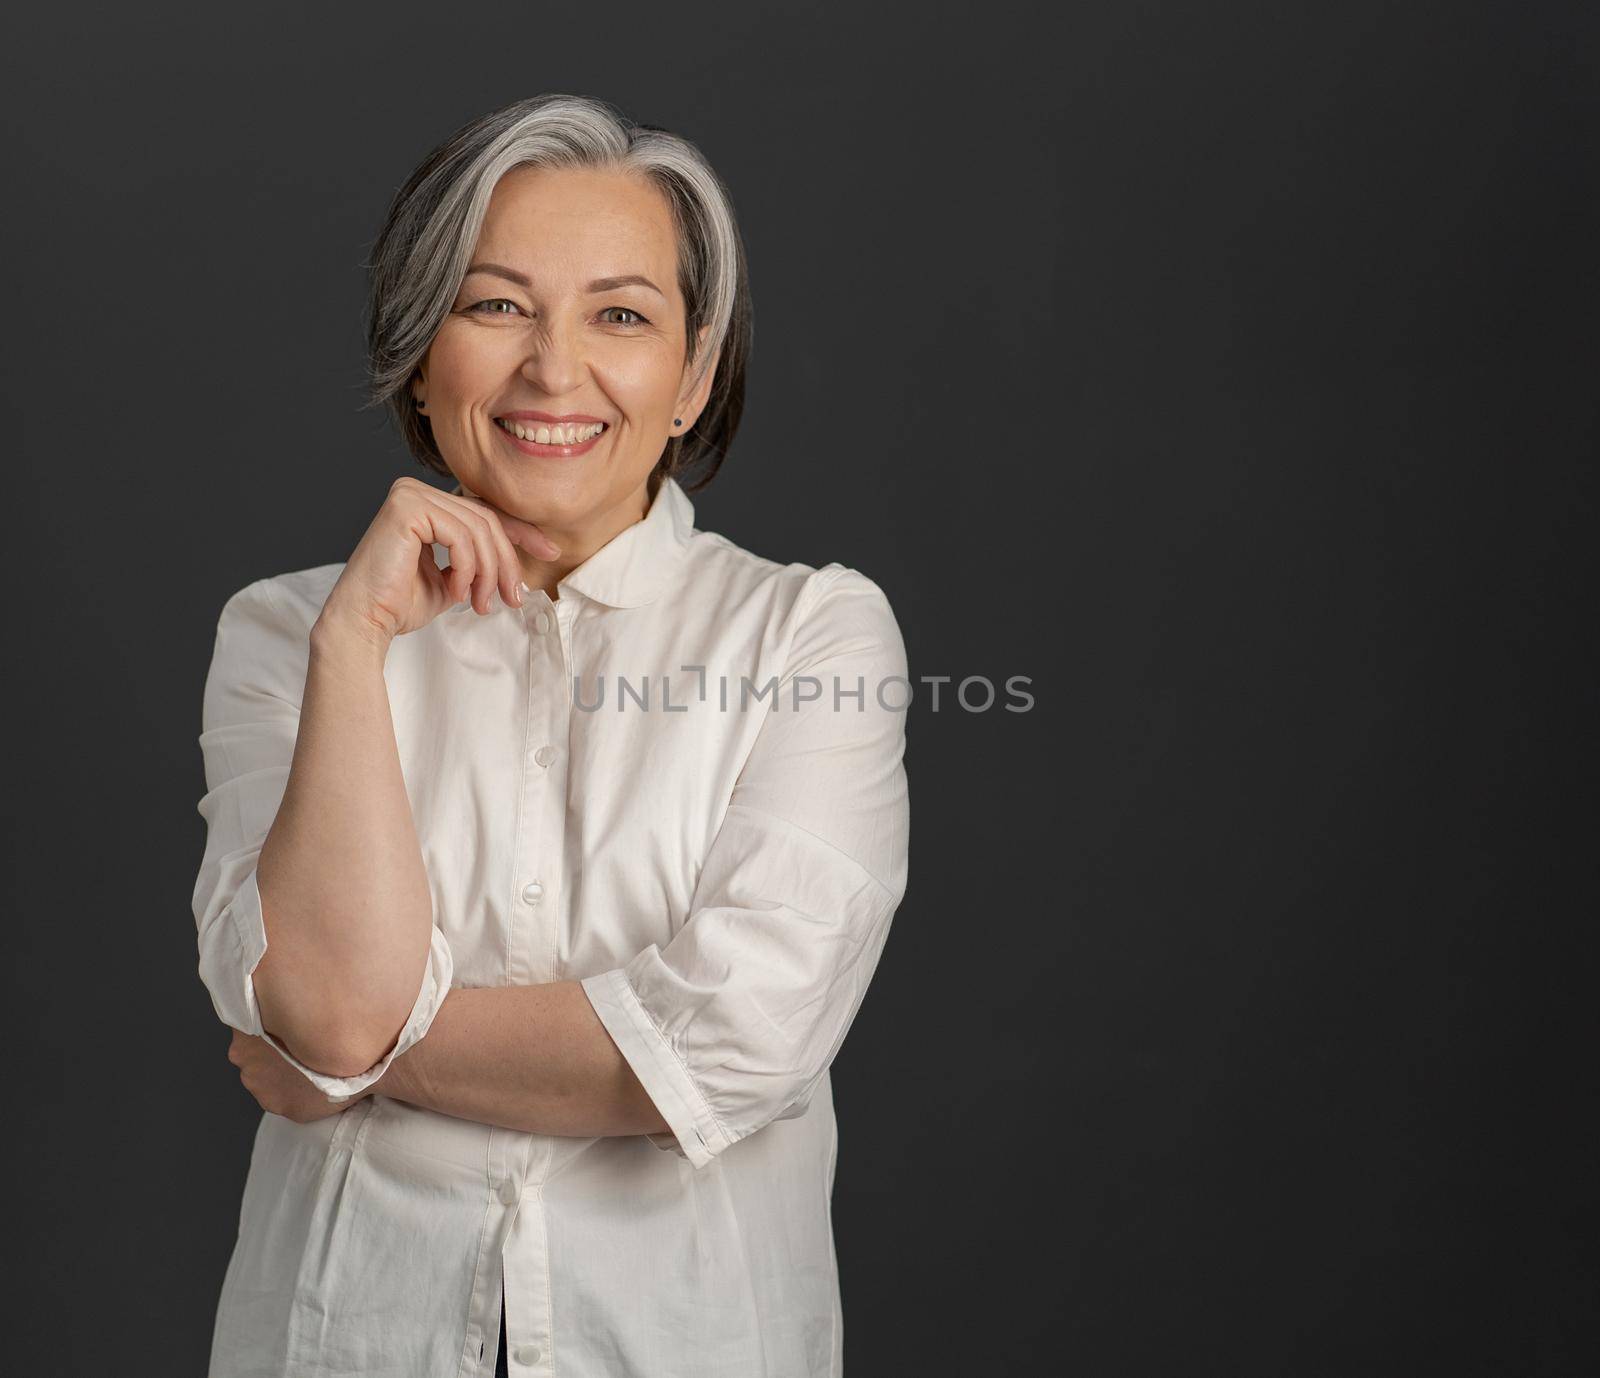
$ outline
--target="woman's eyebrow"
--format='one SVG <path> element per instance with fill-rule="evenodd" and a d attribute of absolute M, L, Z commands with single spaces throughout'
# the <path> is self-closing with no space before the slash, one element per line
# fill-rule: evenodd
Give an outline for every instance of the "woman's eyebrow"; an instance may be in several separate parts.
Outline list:
<path fill-rule="evenodd" d="M 648 278 L 639 274 L 627 274 L 597 279 L 588 284 L 587 291 L 592 294 L 614 290 L 628 285 L 639 285 L 648 288 L 665 299 L 665 294 Z M 471 265 L 466 274 L 483 273 L 500 277 L 531 290 L 531 282 L 527 276 L 513 269 L 497 264 L 485 262 Z"/>

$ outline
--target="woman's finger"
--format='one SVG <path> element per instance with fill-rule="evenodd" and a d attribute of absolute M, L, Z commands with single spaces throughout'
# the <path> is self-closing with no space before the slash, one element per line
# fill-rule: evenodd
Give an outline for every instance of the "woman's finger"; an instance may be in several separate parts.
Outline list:
<path fill-rule="evenodd" d="M 506 606 L 521 606 L 521 568 L 514 548 L 507 538 L 501 525 L 491 516 L 495 509 L 483 500 L 449 495 L 451 500 L 459 506 L 473 527 L 478 539 L 479 567 L 479 583 L 485 604 L 477 610 L 485 614 L 489 612 L 496 588 Z"/>
<path fill-rule="evenodd" d="M 552 560 L 560 556 L 560 548 L 547 537 L 537 525 L 515 517 L 465 489 L 459 480 L 451 490 L 451 494 L 481 501 L 502 520 L 513 543 L 545 560 Z"/>
<path fill-rule="evenodd" d="M 497 509 L 495 511 L 504 527 L 511 542 L 544 560 L 552 560 L 560 556 L 561 550 L 535 525 Z"/>
<path fill-rule="evenodd" d="M 424 544 L 419 552 L 418 563 L 419 577 L 434 603 L 430 609 L 429 620 L 450 605 L 451 601 L 446 572 L 438 567 L 430 545 Z"/>
<path fill-rule="evenodd" d="M 447 548 L 450 558 L 449 566 L 443 572 L 451 604 L 469 599 L 476 574 L 478 561 L 474 536 L 464 515 L 454 503 L 427 498 L 428 517 L 436 539 Z"/>
<path fill-rule="evenodd" d="M 473 606 L 480 614 L 486 615 L 492 610 L 494 598 L 497 591 L 504 597 L 511 573 L 505 567 L 504 555 L 494 537 L 493 528 L 495 524 L 482 508 L 474 507 L 470 518 L 479 557 L 478 577 L 475 582 Z M 478 599 L 481 594 L 482 606 L 478 607 Z"/>
<path fill-rule="evenodd" d="M 499 554 L 504 576 L 500 591 L 503 599 L 509 606 L 522 607 L 524 597 L 522 571 L 516 548 L 509 539 L 503 522 L 498 520 L 499 512 L 490 504 L 485 504 L 485 515 L 491 538 Z"/>

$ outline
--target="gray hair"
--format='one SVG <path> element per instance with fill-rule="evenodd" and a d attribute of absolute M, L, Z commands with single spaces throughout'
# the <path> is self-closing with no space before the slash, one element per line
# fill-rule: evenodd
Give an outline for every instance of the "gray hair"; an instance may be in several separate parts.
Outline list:
<path fill-rule="evenodd" d="M 679 285 L 686 309 L 687 339 L 695 386 L 722 349 L 706 406 L 688 434 L 671 436 L 649 481 L 652 499 L 662 477 L 671 474 L 690 492 L 709 484 L 733 439 L 743 408 L 745 374 L 752 334 L 752 312 L 744 247 L 728 192 L 702 153 L 690 142 L 657 126 L 634 122 L 608 101 L 558 92 L 524 99 L 468 123 L 428 154 L 395 196 L 366 266 L 370 273 L 367 321 L 369 407 L 388 406 L 410 451 L 427 469 L 454 478 L 434 441 L 430 422 L 417 408 L 409 385 L 460 288 L 494 188 L 507 172 L 522 165 L 610 170 L 642 174 L 666 196 L 677 232 Z M 703 347 L 695 354 L 698 330 L 710 324 Z"/>

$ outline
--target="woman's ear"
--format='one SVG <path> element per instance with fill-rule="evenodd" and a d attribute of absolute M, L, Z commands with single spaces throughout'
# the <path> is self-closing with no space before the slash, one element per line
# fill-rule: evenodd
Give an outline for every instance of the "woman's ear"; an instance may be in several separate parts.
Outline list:
<path fill-rule="evenodd" d="M 674 434 L 684 434 L 692 427 L 705 406 L 715 379 L 716 369 L 720 361 L 720 346 L 704 371 L 700 381 L 691 392 L 680 397 L 676 414 L 682 418 L 684 423 L 682 427 L 674 427 Z M 710 327 L 709 323 L 700 327 L 698 334 L 702 345 Z M 685 366 L 685 380 L 689 376 L 690 366 Z"/>

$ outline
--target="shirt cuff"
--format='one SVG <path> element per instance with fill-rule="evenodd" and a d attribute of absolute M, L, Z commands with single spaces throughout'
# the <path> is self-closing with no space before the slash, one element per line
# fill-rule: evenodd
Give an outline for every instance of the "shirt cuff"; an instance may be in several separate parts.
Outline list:
<path fill-rule="evenodd" d="M 396 1057 L 411 1049 L 425 1035 L 450 989 L 453 976 L 453 954 L 441 929 L 433 925 L 428 963 L 414 1005 L 394 1047 L 373 1067 L 352 1077 L 337 1077 L 311 1069 L 294 1056 L 277 1038 L 263 1029 L 252 974 L 268 947 L 254 867 L 241 885 L 230 910 L 243 957 L 243 995 L 252 1029 L 294 1067 L 330 1099 L 343 1100 L 365 1090 L 382 1077 Z"/>
<path fill-rule="evenodd" d="M 682 1062 L 641 1004 L 623 969 L 619 968 L 583 979 L 581 985 L 601 1021 L 672 1132 L 644 1135 L 656 1148 L 675 1153 L 696 1168 L 703 1167 L 733 1142 L 718 1122 Z"/>

